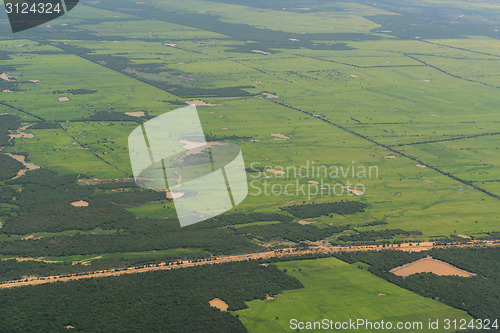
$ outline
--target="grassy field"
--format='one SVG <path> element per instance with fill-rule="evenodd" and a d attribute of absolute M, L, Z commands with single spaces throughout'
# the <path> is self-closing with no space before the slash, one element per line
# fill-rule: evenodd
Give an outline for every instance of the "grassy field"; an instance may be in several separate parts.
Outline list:
<path fill-rule="evenodd" d="M 247 303 L 250 308 L 232 313 L 238 315 L 250 332 L 290 332 L 295 330 L 290 328 L 290 320 L 294 319 L 304 322 L 321 321 L 325 319 L 342 322 L 351 320 L 362 319 L 374 322 L 382 320 L 396 324 L 401 321 L 422 322 L 425 328 L 429 320 L 458 319 L 471 319 L 466 313 L 449 307 L 437 301 L 421 297 L 387 282 L 373 275 L 355 264 L 351 265 L 334 258 L 287 262 L 276 264 L 280 268 L 301 281 L 305 288 L 291 291 L 287 291 L 269 300 L 255 300 Z M 357 329 L 361 332 L 374 332 L 378 330 Z M 421 332 L 430 332 L 433 330 L 425 329 Z M 307 331 L 322 331 L 320 330 L 303 330 Z"/>
<path fill-rule="evenodd" d="M 74 30 L 64 38 L 56 38 L 65 27 L 55 27 L 56 33 L 47 39 L 36 38 L 0 41 L 3 50 L 13 56 L 4 63 L 9 66 L 8 74 L 17 77 L 17 91 L 1 94 L 9 112 L 24 116 L 26 121 L 57 121 L 60 129 L 26 131 L 35 135 L 35 139 L 17 139 L 6 151 L 28 154 L 28 161 L 61 173 L 75 173 L 102 179 L 123 179 L 131 176 L 127 147 L 128 133 L 139 124 L 135 121 L 87 121 L 87 117 L 100 112 L 120 113 L 144 111 L 152 117 L 178 107 L 178 103 L 197 98 L 216 105 L 198 108 L 206 134 L 217 139 L 228 137 L 241 146 L 247 166 L 297 167 L 308 165 L 378 167 L 376 177 L 283 176 L 268 174 L 249 174 L 250 195 L 236 210 L 245 212 L 272 211 L 289 203 L 335 201 L 352 198 L 370 204 L 370 209 L 361 214 L 319 218 L 317 225 L 336 224 L 360 224 L 372 220 L 388 222 L 374 229 L 395 228 L 423 231 L 424 237 L 463 234 L 473 235 L 499 230 L 498 204 L 497 140 L 495 70 L 499 55 L 497 39 L 469 35 L 466 39 L 397 39 L 369 19 L 392 15 L 391 10 L 352 3 L 316 3 L 307 8 L 291 7 L 287 10 L 270 5 L 245 6 L 241 3 L 225 4 L 193 0 L 183 3 L 169 1 L 153 2 L 163 16 L 145 19 L 144 11 L 131 2 L 124 7 L 84 5 L 71 13 L 75 21 Z M 309 186 L 309 181 L 319 181 L 329 185 L 363 184 L 364 196 L 356 197 L 347 191 L 335 195 L 302 193 L 299 186 Z M 131 210 L 141 217 L 175 217 L 172 204 L 150 204 Z M 350 50 L 323 50 L 330 42 L 346 42 Z M 73 95 L 67 91 L 84 88 L 94 90 L 93 94 Z M 288 136 L 288 140 L 276 140 L 272 133 Z M 280 189 L 288 185 L 288 191 L 267 192 L 271 188 Z M 274 48 L 270 48 L 267 38 L 276 38 Z M 266 49 L 270 54 L 255 53 L 251 50 Z M 468 187 L 469 183 L 491 195 Z M 214 22 L 211 28 L 201 18 Z M 278 98 L 264 98 L 267 92 Z M 60 102 L 59 97 L 67 97 L 70 101 Z M 39 30 L 40 36 L 48 36 L 46 31 Z M 167 8 L 178 15 L 168 15 Z M 423 162 L 428 168 L 416 167 Z M 316 44 L 303 44 L 311 39 Z"/>

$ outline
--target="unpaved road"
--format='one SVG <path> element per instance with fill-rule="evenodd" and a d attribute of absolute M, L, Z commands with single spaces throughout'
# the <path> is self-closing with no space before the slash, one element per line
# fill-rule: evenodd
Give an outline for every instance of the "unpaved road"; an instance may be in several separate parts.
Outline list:
<path fill-rule="evenodd" d="M 197 262 L 185 261 L 178 261 L 178 263 L 169 265 L 165 263 L 156 264 L 147 266 L 133 267 L 121 270 L 113 269 L 88 273 L 80 273 L 80 275 L 62 275 L 42 277 L 29 277 L 25 279 L 8 281 L 0 284 L 0 288 L 8 288 L 25 286 L 85 279 L 100 277 L 118 276 L 125 274 L 132 274 L 163 270 L 169 270 L 202 265 L 235 262 L 249 260 L 275 258 L 290 256 L 298 256 L 306 254 L 318 254 L 322 253 L 326 254 L 346 251 L 393 250 L 420 252 L 434 248 L 457 247 L 465 247 L 484 246 L 488 247 L 499 246 L 500 242 L 496 241 L 477 241 L 458 245 L 436 245 L 432 242 L 410 243 L 404 243 L 400 245 L 389 245 L 385 247 L 379 245 L 349 246 L 319 246 L 301 250 L 290 248 L 265 252 L 237 255 L 215 257 L 202 261 Z"/>

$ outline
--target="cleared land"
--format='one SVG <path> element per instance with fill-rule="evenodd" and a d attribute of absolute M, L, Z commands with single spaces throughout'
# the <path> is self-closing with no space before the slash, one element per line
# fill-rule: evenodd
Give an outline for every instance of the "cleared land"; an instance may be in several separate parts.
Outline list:
<path fill-rule="evenodd" d="M 391 269 L 390 271 L 396 275 L 401 276 L 407 276 L 420 273 L 432 273 L 441 276 L 449 276 L 454 275 L 464 277 L 470 277 L 475 275 L 475 274 L 458 268 L 448 263 L 435 259 L 431 257 L 420 259 L 411 263 Z"/>

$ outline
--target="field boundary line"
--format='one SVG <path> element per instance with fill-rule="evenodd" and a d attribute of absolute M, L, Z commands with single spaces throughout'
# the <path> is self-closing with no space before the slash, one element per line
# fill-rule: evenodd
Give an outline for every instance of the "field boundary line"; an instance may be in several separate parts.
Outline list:
<path fill-rule="evenodd" d="M 308 115 L 319 120 L 352 134 L 370 142 L 374 144 L 382 147 L 394 153 L 402 156 L 427 167 L 439 173 L 463 184 L 471 187 L 493 198 L 500 200 L 500 195 L 495 194 L 484 189 L 466 180 L 460 178 L 454 175 L 439 169 L 438 168 L 418 159 L 418 158 L 412 156 L 395 149 L 389 146 L 376 141 L 364 135 L 358 133 L 345 127 L 331 121 L 322 117 L 316 117 L 313 113 L 299 109 L 281 102 L 276 101 L 268 99 L 267 100 L 271 102 L 294 110 Z"/>

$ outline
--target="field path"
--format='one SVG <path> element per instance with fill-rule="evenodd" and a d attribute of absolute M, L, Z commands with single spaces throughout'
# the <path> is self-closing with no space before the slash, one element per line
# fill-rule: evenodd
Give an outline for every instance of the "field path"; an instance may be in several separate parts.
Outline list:
<path fill-rule="evenodd" d="M 216 264 L 249 260 L 276 258 L 291 256 L 298 256 L 308 254 L 325 254 L 343 252 L 392 250 L 396 250 L 412 252 L 419 252 L 435 248 L 456 247 L 473 247 L 480 246 L 492 247 L 499 246 L 500 242 L 496 241 L 475 241 L 456 245 L 437 245 L 431 242 L 392 244 L 384 246 L 378 245 L 342 246 L 319 246 L 301 250 L 290 248 L 264 252 L 239 255 L 235 255 L 215 257 L 201 261 L 194 262 L 180 260 L 173 264 L 162 263 L 124 269 L 113 269 L 93 272 L 68 275 L 59 275 L 43 277 L 29 277 L 25 279 L 8 281 L 1 283 L 0 288 L 9 288 L 43 284 L 95 278 L 102 277 L 118 276 L 126 274 L 132 274 L 143 273 L 153 271 L 178 269 L 183 268 L 211 264 Z"/>

